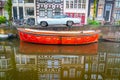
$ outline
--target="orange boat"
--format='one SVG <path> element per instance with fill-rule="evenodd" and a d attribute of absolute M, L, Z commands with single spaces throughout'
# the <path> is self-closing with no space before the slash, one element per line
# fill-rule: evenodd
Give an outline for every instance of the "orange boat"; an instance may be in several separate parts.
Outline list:
<path fill-rule="evenodd" d="M 99 33 L 100 31 L 91 30 L 81 31 L 56 31 L 40 30 L 35 29 L 23 28 L 17 28 L 19 34 L 20 40 L 28 42 L 43 44 L 76 44 L 74 45 L 81 44 L 85 44 L 97 42 L 99 37 Z"/>
<path fill-rule="evenodd" d="M 85 45 L 80 45 L 76 46 L 72 45 L 66 46 L 68 45 L 48 45 L 34 44 L 21 41 L 20 42 L 19 52 L 24 54 L 28 54 L 35 55 L 33 54 L 44 55 L 60 55 L 58 54 L 63 55 L 93 55 L 97 54 L 98 50 L 98 43 L 96 43 Z"/>

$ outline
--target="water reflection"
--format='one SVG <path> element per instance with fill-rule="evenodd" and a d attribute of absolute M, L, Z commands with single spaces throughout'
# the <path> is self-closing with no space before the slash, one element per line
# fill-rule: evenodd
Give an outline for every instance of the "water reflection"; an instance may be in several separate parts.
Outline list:
<path fill-rule="evenodd" d="M 21 40 L 20 45 L 19 52 L 24 53 L 33 54 L 37 53 L 38 54 L 48 54 L 52 55 L 50 54 L 56 55 L 54 54 L 63 55 L 61 54 L 66 55 L 71 55 L 69 54 L 73 55 L 76 55 L 85 54 L 83 55 L 88 54 L 97 54 L 98 48 L 98 43 L 95 43 L 87 45 L 75 45 L 77 46 L 69 45 L 45 45 L 35 44 L 23 42 Z"/>
<path fill-rule="evenodd" d="M 0 80 L 68 80 L 66 79 L 75 80 L 119 80 L 120 78 L 120 53 L 118 49 L 120 48 L 118 46 L 117 48 L 111 47 L 117 45 L 114 43 L 105 43 L 103 42 L 86 45 L 76 46 L 64 46 L 44 45 L 40 45 L 22 42 L 19 42 L 19 40 L 15 40 L 11 41 L 6 41 L 0 42 Z M 113 49 L 111 50 L 108 49 Z"/>

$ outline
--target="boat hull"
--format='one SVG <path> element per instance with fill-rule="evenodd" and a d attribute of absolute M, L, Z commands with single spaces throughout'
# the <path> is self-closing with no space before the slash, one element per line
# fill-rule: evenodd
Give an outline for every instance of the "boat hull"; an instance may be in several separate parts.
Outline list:
<path fill-rule="evenodd" d="M 40 34 L 28 33 L 18 30 L 19 35 L 20 39 L 20 40 L 28 42 L 36 43 L 43 44 L 76 44 L 74 45 L 80 44 L 84 44 L 93 43 L 98 41 L 99 35 L 98 33 L 87 35 L 66 35 L 68 36 L 63 35 L 59 35 L 51 34 L 52 35 L 46 34 Z"/>

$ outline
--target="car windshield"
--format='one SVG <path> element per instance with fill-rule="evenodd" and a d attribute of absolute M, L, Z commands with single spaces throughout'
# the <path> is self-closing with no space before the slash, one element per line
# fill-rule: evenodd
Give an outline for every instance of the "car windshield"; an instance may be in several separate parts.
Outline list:
<path fill-rule="evenodd" d="M 53 18 L 65 18 L 70 16 L 64 15 L 54 15 Z"/>

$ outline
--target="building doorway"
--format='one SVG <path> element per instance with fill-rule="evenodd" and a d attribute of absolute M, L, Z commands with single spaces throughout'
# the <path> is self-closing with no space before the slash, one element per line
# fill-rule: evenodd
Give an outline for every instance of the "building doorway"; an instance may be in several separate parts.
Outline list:
<path fill-rule="evenodd" d="M 110 22 L 111 12 L 112 8 L 112 4 L 106 4 L 105 9 L 105 14 L 104 18 L 105 16 L 105 21 Z"/>

